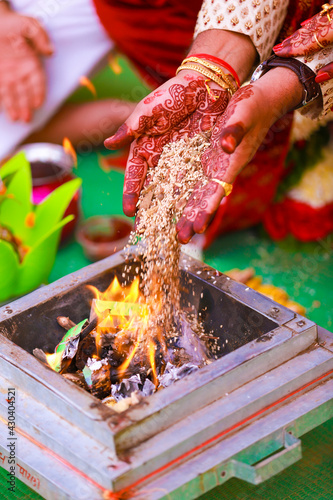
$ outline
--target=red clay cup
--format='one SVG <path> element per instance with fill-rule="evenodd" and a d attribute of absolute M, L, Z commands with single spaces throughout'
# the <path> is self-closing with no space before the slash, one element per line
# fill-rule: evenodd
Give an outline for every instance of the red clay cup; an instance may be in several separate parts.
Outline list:
<path fill-rule="evenodd" d="M 86 257 L 92 261 L 96 261 L 107 257 L 122 249 L 128 242 L 129 236 L 133 228 L 133 221 L 123 216 L 95 216 L 89 218 L 80 225 L 77 231 L 76 236 L 78 241 L 82 246 Z"/>

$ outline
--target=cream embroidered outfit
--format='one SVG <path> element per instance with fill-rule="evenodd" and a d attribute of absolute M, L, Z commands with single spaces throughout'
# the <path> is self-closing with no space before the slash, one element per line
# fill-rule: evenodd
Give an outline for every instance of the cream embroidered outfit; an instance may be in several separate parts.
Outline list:
<path fill-rule="evenodd" d="M 209 29 L 221 29 L 244 34 L 249 36 L 257 50 L 261 62 L 270 56 L 273 48 L 286 16 L 289 3 L 287 0 L 204 0 L 198 18 L 194 36 Z M 321 84 L 323 104 L 319 98 L 313 103 L 301 109 L 301 113 L 311 118 L 321 118 L 328 114 L 332 114 L 331 109 L 333 102 L 333 82 L 331 80 Z M 315 72 L 323 66 L 333 61 L 333 46 L 321 50 L 309 57 L 297 57 L 298 60 L 306 64 Z"/>

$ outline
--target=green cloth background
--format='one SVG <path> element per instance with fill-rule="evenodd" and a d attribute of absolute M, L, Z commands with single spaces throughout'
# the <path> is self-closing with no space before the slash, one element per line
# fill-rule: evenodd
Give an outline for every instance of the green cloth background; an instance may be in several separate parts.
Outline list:
<path fill-rule="evenodd" d="M 333 236 L 319 243 L 303 244 L 290 240 L 277 244 L 272 242 L 264 233 L 260 227 L 223 236 L 204 254 L 204 262 L 221 271 L 226 271 L 234 267 L 243 268 L 251 266 L 255 268 L 257 274 L 264 277 L 264 283 L 271 283 L 286 290 L 292 298 L 307 307 L 307 316 L 325 328 L 332 330 L 333 312 L 333 271 L 332 252 Z M 331 420 L 302 437 L 303 449 L 303 459 L 268 481 L 259 486 L 253 486 L 234 479 L 200 497 L 201 500 L 333 500 L 333 421 Z M 99 166 L 97 153 L 91 154 L 80 158 L 76 172 L 83 180 L 81 205 L 82 209 L 82 219 L 99 214 L 122 214 L 121 202 L 122 194 L 123 173 L 115 168 L 106 173 Z M 114 75 L 109 68 L 105 68 L 94 80 L 100 98 L 110 95 L 135 100 L 141 99 L 147 92 L 138 79 L 129 69 L 125 59 L 119 60 L 124 72 L 120 75 Z M 51 282 L 89 264 L 79 244 L 73 239 L 59 249 L 50 277 Z M 27 499 L 36 500 L 42 498 L 18 480 L 16 494 L 8 493 L 5 472 L 0 468 L 0 498 L 11 500 L 18 499 Z M 87 89 L 81 89 L 72 98 L 72 102 L 91 97 Z M 104 156 L 111 152 L 101 151 Z M 119 153 L 110 153 L 116 158 Z"/>

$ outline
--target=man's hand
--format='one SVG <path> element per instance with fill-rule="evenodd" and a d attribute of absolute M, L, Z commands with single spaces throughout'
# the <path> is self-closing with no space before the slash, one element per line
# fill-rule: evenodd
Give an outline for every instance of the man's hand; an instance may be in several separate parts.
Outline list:
<path fill-rule="evenodd" d="M 145 182 L 147 171 L 156 166 L 163 148 L 167 143 L 175 141 L 188 135 L 192 136 L 200 132 L 211 130 L 217 119 L 225 111 L 229 98 L 228 92 L 220 89 L 213 83 L 211 92 L 213 98 L 208 93 L 204 78 L 196 72 L 184 70 L 160 87 L 139 103 L 135 110 L 120 128 L 115 135 L 105 141 L 105 146 L 110 149 L 118 149 L 132 142 L 129 157 L 126 168 L 124 185 L 123 206 L 124 213 L 129 216 L 134 216 L 141 189 Z"/>
<path fill-rule="evenodd" d="M 47 34 L 37 20 L 7 10 L 1 13 L 0 20 L 0 106 L 7 114 L 10 119 L 14 121 L 18 120 L 27 122 L 31 120 L 34 110 L 40 107 L 45 99 L 46 89 L 46 79 L 40 56 L 49 56 L 54 52 Z"/>
<path fill-rule="evenodd" d="M 271 70 L 255 83 L 243 87 L 235 93 L 230 102 L 225 113 L 219 117 L 213 130 L 211 140 L 211 145 L 202 156 L 202 163 L 205 173 L 210 180 L 206 185 L 198 185 L 192 194 L 177 225 L 178 238 L 181 243 L 187 243 L 195 233 L 204 233 L 225 194 L 224 188 L 217 181 L 222 181 L 232 184 L 240 171 L 252 158 L 274 122 L 301 102 L 302 98 L 302 86 L 297 77 L 291 70 L 283 68 L 276 68 Z"/>

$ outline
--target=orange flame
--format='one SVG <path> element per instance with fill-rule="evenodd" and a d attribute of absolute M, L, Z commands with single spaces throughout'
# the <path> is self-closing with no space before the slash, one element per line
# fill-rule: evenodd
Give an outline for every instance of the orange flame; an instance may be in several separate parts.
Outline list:
<path fill-rule="evenodd" d="M 77 167 L 77 155 L 75 150 L 72 144 L 68 138 L 66 137 L 64 137 L 63 142 L 63 147 L 66 153 L 70 155 L 72 157 L 74 164 L 75 167 Z"/>
<path fill-rule="evenodd" d="M 110 69 L 117 75 L 121 74 L 122 72 L 122 68 L 119 63 L 119 57 L 111 53 L 109 56 L 108 61 Z"/>
<path fill-rule="evenodd" d="M 0 176 L 0 194 L 1 196 L 5 194 L 7 190 L 7 189 Z"/>
<path fill-rule="evenodd" d="M 155 356 L 156 346 L 154 342 L 150 339 L 149 342 L 149 348 L 148 346 L 149 352 L 149 357 L 150 363 L 152 370 L 153 376 L 155 387 L 157 387 L 159 382 L 158 381 L 156 369 Z"/>
<path fill-rule="evenodd" d="M 29 212 L 26 217 L 25 220 L 25 226 L 29 228 L 30 228 L 34 227 L 35 223 L 35 213 L 33 212 Z"/>
<path fill-rule="evenodd" d="M 93 286 L 88 285 L 88 287 L 93 293 L 95 298 L 92 303 L 92 315 L 98 317 L 98 326 L 96 329 L 96 342 L 97 352 L 99 352 L 101 341 L 101 335 L 106 332 L 111 332 L 115 334 L 114 343 L 114 349 L 127 357 L 118 369 L 119 377 L 123 377 L 135 356 L 140 356 L 140 362 L 148 362 L 150 364 L 155 385 L 158 385 L 155 356 L 157 342 L 161 344 L 162 349 L 166 352 L 166 345 L 161 332 L 157 331 L 152 332 L 149 326 L 150 308 L 139 289 L 139 277 L 137 276 L 130 285 L 125 287 L 120 285 L 119 281 L 116 276 L 109 286 L 106 291 L 102 292 Z M 150 306 L 158 309 L 161 306 L 157 303 Z"/>
<path fill-rule="evenodd" d="M 95 99 L 97 98 L 97 93 L 96 89 L 94 85 L 89 78 L 85 76 L 81 76 L 79 80 L 80 85 L 85 87 L 91 92 Z"/>
<path fill-rule="evenodd" d="M 46 352 L 46 358 L 47 362 L 52 369 L 56 371 L 59 371 L 57 370 L 61 363 L 61 359 L 62 355 L 61 353 L 57 353 L 47 354 Z"/>

